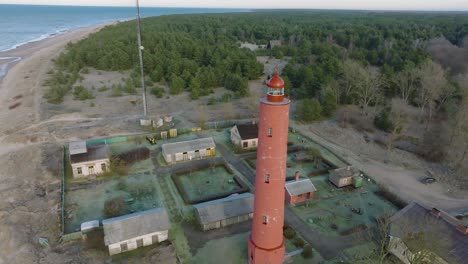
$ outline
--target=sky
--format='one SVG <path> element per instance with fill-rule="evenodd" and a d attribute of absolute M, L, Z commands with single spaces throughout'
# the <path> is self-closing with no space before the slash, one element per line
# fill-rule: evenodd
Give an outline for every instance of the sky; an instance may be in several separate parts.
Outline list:
<path fill-rule="evenodd" d="M 433 10 L 468 11 L 468 0 L 366 0 L 281 0 L 231 0 L 229 1 L 219 0 L 140 0 L 141 6 L 162 7 L 197 7 L 204 8 L 208 7 L 225 8 L 282 8 L 295 9 L 299 8 L 320 9 L 347 9 L 370 10 Z M 36 4 L 59 5 L 119 6 L 133 6 L 136 0 L 33 0 L 0 0 L 0 4 Z"/>

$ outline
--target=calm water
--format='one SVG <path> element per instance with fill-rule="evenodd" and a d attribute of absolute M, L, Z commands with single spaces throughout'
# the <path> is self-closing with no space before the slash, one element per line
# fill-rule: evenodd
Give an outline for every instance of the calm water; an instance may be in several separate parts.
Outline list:
<path fill-rule="evenodd" d="M 136 14 L 136 9 L 133 7 L 88 7 L 66 6 L 45 6 L 23 5 L 0 5 L 0 52 L 12 49 L 29 42 L 37 41 L 78 28 L 102 24 L 113 21 L 134 19 Z M 141 8 L 141 14 L 143 17 L 173 14 L 208 13 L 238 12 L 247 11 L 239 9 L 214 9 L 180 8 Z"/>

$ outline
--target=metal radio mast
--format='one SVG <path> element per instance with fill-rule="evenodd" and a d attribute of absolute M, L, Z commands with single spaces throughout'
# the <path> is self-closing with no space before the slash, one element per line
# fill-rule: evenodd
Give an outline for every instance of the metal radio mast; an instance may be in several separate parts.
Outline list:
<path fill-rule="evenodd" d="M 136 0 L 137 16 L 137 25 L 138 43 L 139 59 L 140 63 L 140 67 L 141 83 L 143 90 L 143 101 L 144 113 L 144 117 L 147 117 L 147 107 L 146 94 L 145 79 L 143 65 L 143 54 L 142 54 L 144 47 L 142 46 L 141 35 L 141 24 L 140 13 L 139 0 Z"/>

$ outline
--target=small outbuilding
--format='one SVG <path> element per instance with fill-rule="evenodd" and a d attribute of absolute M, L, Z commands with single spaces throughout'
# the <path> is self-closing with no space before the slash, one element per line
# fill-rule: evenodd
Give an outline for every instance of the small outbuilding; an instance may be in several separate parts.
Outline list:
<path fill-rule="evenodd" d="M 162 153 L 166 162 L 169 164 L 203 158 L 215 156 L 215 149 L 216 145 L 212 137 L 208 138 L 205 138 L 193 140 L 170 143 L 162 145 Z"/>
<path fill-rule="evenodd" d="M 73 173 L 73 178 L 81 178 L 94 175 L 100 174 L 108 170 L 110 162 L 109 157 L 109 148 L 107 145 L 87 146 L 85 141 L 81 141 L 77 142 L 71 142 L 69 145 L 70 161 Z"/>
<path fill-rule="evenodd" d="M 340 168 L 333 170 L 330 171 L 329 179 L 335 186 L 339 188 L 351 185 L 354 185 L 354 187 L 358 188 L 362 182 L 362 180 L 361 173 L 356 169 L 352 166 L 348 166 L 346 167 Z"/>
<path fill-rule="evenodd" d="M 226 226 L 246 221 L 253 218 L 254 195 L 250 193 L 244 193 L 237 195 L 233 195 L 225 198 L 202 203 L 194 205 L 195 213 L 203 231 L 220 228 Z"/>
<path fill-rule="evenodd" d="M 102 221 L 104 232 L 104 240 L 105 244 L 108 248 L 110 255 L 113 255 L 132 250 L 141 247 L 146 246 L 164 241 L 168 239 L 168 232 L 170 228 L 170 223 L 168 215 L 165 208 L 157 208 L 149 210 L 135 213 L 108 219 Z"/>
<path fill-rule="evenodd" d="M 258 126 L 255 122 L 250 124 L 244 124 L 236 125 L 232 128 L 231 129 L 231 142 L 242 149 L 252 149 L 257 147 L 258 143 Z"/>
<path fill-rule="evenodd" d="M 300 176 L 297 171 L 295 180 L 286 182 L 285 187 L 286 191 L 285 194 L 285 198 L 288 203 L 294 206 L 309 201 L 313 200 L 314 193 L 317 189 L 316 188 L 310 179 L 306 178 L 307 179 L 300 179 Z"/>

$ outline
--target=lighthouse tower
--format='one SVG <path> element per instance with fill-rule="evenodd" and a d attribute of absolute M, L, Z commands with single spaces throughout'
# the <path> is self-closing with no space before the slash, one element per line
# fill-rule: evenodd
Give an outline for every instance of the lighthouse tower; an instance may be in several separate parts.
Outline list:
<path fill-rule="evenodd" d="M 254 210 L 252 232 L 249 238 L 248 249 L 248 258 L 250 264 L 279 264 L 283 262 L 285 247 L 283 234 L 284 216 L 284 205 L 288 133 L 290 100 L 284 97 L 284 82 L 276 70 L 275 74 L 267 83 L 268 88 L 267 95 L 260 100 L 260 108 L 258 142 L 256 172 Z"/>

